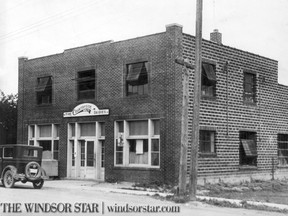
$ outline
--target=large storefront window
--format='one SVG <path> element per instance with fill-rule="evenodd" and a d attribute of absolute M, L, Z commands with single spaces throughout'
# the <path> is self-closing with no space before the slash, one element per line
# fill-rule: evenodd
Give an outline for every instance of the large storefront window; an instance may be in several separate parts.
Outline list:
<path fill-rule="evenodd" d="M 42 159 L 53 159 L 58 160 L 59 158 L 59 125 L 57 124 L 48 124 L 44 125 L 29 125 L 29 129 L 28 133 L 29 139 L 28 141 L 29 145 L 34 145 L 43 147 L 42 155 Z"/>
<path fill-rule="evenodd" d="M 160 120 L 148 120 L 130 121 L 117 121 L 115 124 L 115 138 L 116 136 L 115 145 L 115 165 L 128 166 L 141 166 L 148 167 L 146 166 L 159 167 L 160 165 Z"/>

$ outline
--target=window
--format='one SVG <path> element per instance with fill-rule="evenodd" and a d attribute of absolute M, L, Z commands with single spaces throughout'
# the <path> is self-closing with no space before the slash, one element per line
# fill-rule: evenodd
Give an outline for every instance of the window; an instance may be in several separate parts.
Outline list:
<path fill-rule="evenodd" d="M 278 161 L 280 166 L 288 166 L 288 134 L 278 134 L 277 141 L 278 139 Z"/>
<path fill-rule="evenodd" d="M 202 63 L 201 82 L 201 90 L 202 96 L 215 97 L 216 95 L 216 80 L 217 82 L 216 75 L 216 65 L 204 62 Z"/>
<path fill-rule="evenodd" d="M 9 158 L 13 157 L 14 149 L 11 147 L 4 147 L 4 153 L 3 158 Z"/>
<path fill-rule="evenodd" d="M 86 71 L 78 72 L 78 77 L 77 81 L 78 89 L 78 100 L 87 99 L 94 99 L 95 97 L 95 70 L 90 70 Z"/>
<path fill-rule="evenodd" d="M 116 131 L 115 150 L 115 165 L 134 166 L 141 166 L 148 167 L 146 166 L 159 167 L 160 165 L 160 120 L 148 120 L 128 121 L 121 121 L 117 122 L 115 127 Z"/>
<path fill-rule="evenodd" d="M 215 153 L 215 131 L 204 130 L 200 130 L 199 137 L 199 149 L 200 153 Z"/>
<path fill-rule="evenodd" d="M 105 159 L 105 140 L 101 140 L 100 142 L 101 150 L 101 168 L 105 168 L 104 167 L 105 163 L 104 165 Z"/>
<path fill-rule="evenodd" d="M 256 75 L 254 73 L 244 72 L 243 89 L 243 98 L 244 102 L 255 103 L 256 103 Z"/>
<path fill-rule="evenodd" d="M 42 105 L 51 104 L 52 102 L 52 76 L 49 76 L 45 77 L 37 78 L 37 84 L 36 91 L 37 103 L 38 105 Z"/>
<path fill-rule="evenodd" d="M 135 95 L 144 95 L 148 94 L 148 63 L 146 62 L 140 62 L 138 63 L 128 64 L 126 70 L 126 96 Z"/>
<path fill-rule="evenodd" d="M 42 158 L 45 159 L 53 159 L 58 160 L 59 158 L 59 125 L 57 124 L 49 124 L 45 125 L 31 125 L 27 128 L 29 128 L 29 132 L 27 132 L 31 135 L 29 138 L 29 145 L 33 145 L 40 146 L 43 148 L 42 153 Z"/>
<path fill-rule="evenodd" d="M 26 157 L 38 157 L 38 150 L 29 149 L 25 149 L 23 153 L 23 156 Z"/>
<path fill-rule="evenodd" d="M 120 122 L 116 122 L 116 145 L 115 149 L 116 153 L 116 159 L 115 163 L 118 164 L 123 164 L 123 154 L 124 138 L 124 133 L 123 135 L 124 129 L 124 122 L 122 121 L 118 121 Z"/>
<path fill-rule="evenodd" d="M 255 132 L 251 132 L 241 131 L 239 137 L 240 135 L 240 141 L 239 156 L 240 162 L 239 160 L 240 165 L 257 166 L 257 151 L 256 134 Z"/>
<path fill-rule="evenodd" d="M 80 136 L 83 137 L 87 137 L 96 136 L 96 127 L 95 122 L 91 123 L 83 123 L 79 124 L 80 126 Z"/>

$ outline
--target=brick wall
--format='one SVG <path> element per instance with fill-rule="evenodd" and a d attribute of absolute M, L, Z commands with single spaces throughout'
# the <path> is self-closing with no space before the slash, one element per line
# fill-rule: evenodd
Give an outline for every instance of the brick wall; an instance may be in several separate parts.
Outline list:
<path fill-rule="evenodd" d="M 202 98 L 200 108 L 200 126 L 207 126 L 216 128 L 216 156 L 208 157 L 199 154 L 198 167 L 199 176 L 207 176 L 224 175 L 236 173 L 246 175 L 253 173 L 266 172 L 270 173 L 271 167 L 271 157 L 277 157 L 277 134 L 280 131 L 288 132 L 287 122 L 288 118 L 287 111 L 287 87 L 279 86 L 277 82 L 278 74 L 278 68 L 277 61 L 273 60 L 250 53 L 226 46 L 217 44 L 203 39 L 202 49 L 203 59 L 215 61 L 217 81 L 216 88 L 216 100 L 211 100 Z M 257 133 L 257 150 L 258 154 L 257 165 L 257 170 L 242 170 L 239 164 L 239 131 L 253 131 Z M 243 70 L 250 70 L 257 73 L 256 84 L 257 92 L 256 105 L 248 105 L 243 102 Z M 185 34 L 183 36 L 183 57 L 188 59 L 193 62 L 195 58 L 195 37 Z M 192 124 L 193 104 L 193 71 L 190 75 L 190 94 L 191 98 L 190 107 L 190 125 Z M 224 70 L 224 65 L 229 62 L 227 70 Z"/>
<path fill-rule="evenodd" d="M 181 46 L 182 26 L 167 26 L 166 32 L 118 42 L 109 41 L 66 50 L 62 53 L 34 59 L 19 59 L 19 112 L 18 143 L 28 143 L 28 124 L 43 124 L 52 123 L 60 125 L 60 148 L 59 175 L 64 178 L 67 174 L 67 123 L 72 122 L 105 121 L 106 125 L 105 156 L 105 179 L 109 181 L 125 180 L 132 181 L 161 181 L 174 182 L 177 175 L 178 165 L 180 133 L 179 126 L 179 96 L 179 74 L 181 74 L 181 68 L 175 69 L 174 61 L 176 56 L 182 55 Z M 114 121 L 124 119 L 147 119 L 150 118 L 160 118 L 161 122 L 160 146 L 161 150 L 160 169 L 131 169 L 114 167 Z M 150 70 L 149 79 L 149 96 L 131 97 L 125 97 L 124 75 L 126 64 L 139 61 L 148 61 Z M 96 97 L 92 100 L 77 100 L 77 88 L 75 79 L 78 71 L 95 68 L 96 74 Z M 42 106 L 36 105 L 36 79 L 43 76 L 53 76 L 53 93 L 52 106 Z M 109 109 L 111 114 L 107 117 L 103 116 L 74 118 L 63 118 L 63 113 L 72 111 L 75 106 L 84 102 L 93 103 L 101 109 Z"/>
<path fill-rule="evenodd" d="M 60 150 L 59 173 L 60 177 L 67 177 L 67 123 L 97 121 L 105 122 L 106 131 L 105 144 L 105 180 L 110 181 L 157 181 L 169 183 L 174 183 L 178 181 L 178 176 L 180 152 L 181 119 L 182 97 L 182 71 L 183 67 L 175 63 L 176 58 L 185 58 L 194 63 L 195 55 L 195 37 L 182 33 L 182 27 L 178 25 L 168 25 L 165 32 L 138 38 L 117 42 L 109 41 L 66 50 L 62 53 L 35 59 L 19 58 L 19 99 L 18 122 L 18 143 L 27 143 L 28 124 L 43 124 L 52 123 L 60 125 Z M 288 133 L 288 122 L 287 99 L 288 87 L 277 84 L 277 61 L 233 48 L 208 41 L 203 39 L 203 59 L 215 61 L 217 78 L 216 91 L 216 99 L 201 98 L 200 111 L 200 126 L 216 129 L 216 155 L 208 157 L 200 154 L 198 160 L 199 176 L 218 176 L 231 174 L 236 175 L 240 174 L 247 175 L 253 173 L 266 172 L 271 169 L 271 157 L 277 157 L 277 133 Z M 143 119 L 160 118 L 160 145 L 161 151 L 160 169 L 140 168 L 114 167 L 114 122 L 118 120 Z M 137 97 L 126 97 L 124 80 L 125 64 L 139 61 L 149 61 L 149 96 Z M 244 130 L 257 132 L 257 149 L 258 155 L 257 170 L 243 170 L 239 165 L 239 132 Z M 96 97 L 92 100 L 77 100 L 77 88 L 75 79 L 78 71 L 95 68 L 96 74 Z M 38 77 L 53 75 L 53 98 L 51 106 L 36 106 L 36 82 Z M 93 103 L 101 109 L 110 109 L 110 115 L 78 118 L 63 118 L 63 113 L 70 111 L 76 106 L 85 102 Z M 256 105 L 248 105 L 243 102 L 243 70 L 250 70 L 257 73 L 256 84 L 257 92 Z M 194 71 L 189 69 L 189 134 L 191 134 L 193 105 L 193 93 Z M 223 65 L 229 62 L 226 71 Z"/>

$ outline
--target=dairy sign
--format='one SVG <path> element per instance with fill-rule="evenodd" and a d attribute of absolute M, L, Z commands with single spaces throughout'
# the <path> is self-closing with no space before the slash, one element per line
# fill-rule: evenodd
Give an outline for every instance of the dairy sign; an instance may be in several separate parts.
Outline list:
<path fill-rule="evenodd" d="M 96 105 L 89 103 L 82 103 L 84 104 L 80 104 L 73 109 L 72 112 L 65 112 L 63 113 L 63 117 L 76 117 L 91 116 L 108 115 L 109 115 L 109 109 L 104 109 L 100 110 Z"/>

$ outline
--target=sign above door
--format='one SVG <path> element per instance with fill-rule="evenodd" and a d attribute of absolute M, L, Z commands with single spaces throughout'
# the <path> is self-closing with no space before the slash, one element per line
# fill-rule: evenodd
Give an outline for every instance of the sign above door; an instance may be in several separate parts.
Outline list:
<path fill-rule="evenodd" d="M 109 115 L 109 109 L 104 109 L 100 110 L 97 106 L 91 103 L 83 103 L 78 105 L 70 112 L 65 112 L 63 113 L 63 117 L 76 117 L 91 116 L 108 115 Z"/>

